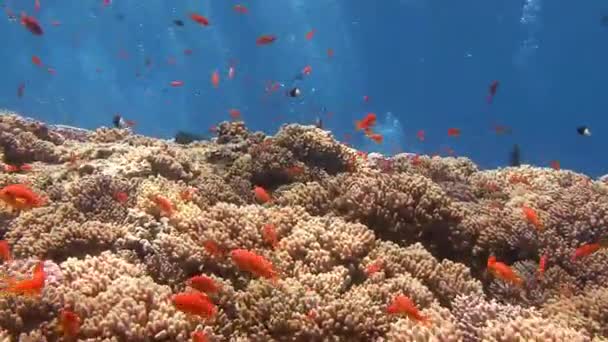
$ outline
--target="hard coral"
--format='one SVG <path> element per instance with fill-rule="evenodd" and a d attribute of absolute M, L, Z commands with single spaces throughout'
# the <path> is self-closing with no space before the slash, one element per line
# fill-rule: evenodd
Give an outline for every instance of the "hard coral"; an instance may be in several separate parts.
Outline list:
<path fill-rule="evenodd" d="M 70 307 L 83 322 L 78 339 L 94 341 L 188 341 L 193 331 L 204 331 L 210 339 L 232 341 L 493 341 L 548 340 L 599 341 L 606 338 L 608 252 L 602 248 L 588 256 L 572 259 L 575 248 L 607 238 L 608 190 L 605 183 L 572 172 L 526 167 L 481 171 L 467 158 L 442 158 L 402 154 L 391 158 L 361 153 L 336 141 L 329 132 L 310 126 L 284 125 L 275 136 L 249 132 L 243 122 L 220 123 L 215 140 L 181 146 L 169 141 L 136 135 L 128 130 L 104 129 L 72 135 L 42 123 L 10 115 L 0 117 L 0 155 L 18 162 L 36 161 L 33 172 L 0 175 L 0 186 L 25 182 L 50 199 L 48 205 L 21 212 L 0 211 L 0 237 L 8 242 L 15 260 L 0 264 L 0 292 L 12 281 L 28 278 L 37 259 L 43 258 L 47 281 L 39 299 L 10 294 L 0 297 L 0 340 L 53 341 L 61 339 L 57 331 L 59 310 Z M 213 279 L 220 289 L 208 296 L 218 310 L 210 319 L 193 321 L 171 303 L 172 294 L 192 290 L 185 281 L 201 273 Z M 258 278 L 252 265 L 237 264 L 229 257 L 234 249 L 249 250 L 270 262 L 278 279 Z M 430 321 L 430 325 L 386 311 L 393 298 L 406 295 Z M 487 259 L 492 254 L 524 280 L 519 288 L 487 273 Z M 272 200 L 262 205 L 253 202 L 253 186 L 265 186 Z M 539 257 L 547 257 L 545 270 L 539 270 Z"/>

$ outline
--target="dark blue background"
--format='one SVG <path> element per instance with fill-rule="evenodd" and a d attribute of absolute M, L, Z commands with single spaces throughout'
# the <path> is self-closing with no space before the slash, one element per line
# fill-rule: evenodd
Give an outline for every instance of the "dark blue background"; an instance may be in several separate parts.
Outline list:
<path fill-rule="evenodd" d="M 206 1 L 116 0 L 107 8 L 101 0 L 41 0 L 42 10 L 34 12 L 34 0 L 10 0 L 1 3 L 18 15 L 22 10 L 39 18 L 46 34 L 35 37 L 16 21 L 3 17 L 0 26 L 3 43 L 0 55 L 4 67 L 0 84 L 0 106 L 51 122 L 91 128 L 109 124 L 115 112 L 138 122 L 137 132 L 169 138 L 179 129 L 205 133 L 210 125 L 229 118 L 228 109 L 237 107 L 250 127 L 272 133 L 284 122 L 312 123 L 324 106 L 334 115 L 329 119 L 322 113 L 326 126 L 342 139 L 344 133 L 353 131 L 353 121 L 371 111 L 379 114 L 379 132 L 386 132 L 386 141 L 381 147 L 370 143 L 359 133 L 352 140 L 358 147 L 390 152 L 397 146 L 406 151 L 430 153 L 449 146 L 458 154 L 471 157 L 483 167 L 503 166 L 512 143 L 520 143 L 526 162 L 547 167 L 550 160 L 559 159 L 563 168 L 573 169 L 597 176 L 606 172 L 605 148 L 608 144 L 606 80 L 608 76 L 608 28 L 600 24 L 601 15 L 607 14 L 608 5 L 599 0 L 581 2 L 536 0 L 528 1 L 347 0 L 245 1 L 249 14 L 237 14 L 232 7 L 237 1 Z M 296 102 L 283 95 L 295 76 L 305 65 L 311 65 L 313 73 L 300 83 L 305 96 Z M 486 105 L 487 87 L 494 78 L 501 82 L 492 106 Z M 279 40 L 273 45 L 257 47 L 254 40 L 261 34 L 276 34 Z M 264 95 L 265 80 L 282 82 L 287 87 L 270 96 Z M 210 19 L 210 27 L 201 27 L 188 18 L 191 12 L 198 12 Z M 492 130 L 492 122 L 513 127 L 512 135 L 499 136 Z M 584 124 L 590 127 L 594 135 L 586 139 L 576 134 L 576 126 Z M 214 90 L 209 79 L 213 70 L 222 72 L 220 88 Z M 228 81 L 225 77 L 231 60 L 236 60 L 236 78 Z M 449 126 L 463 130 L 460 139 L 446 136 Z M 417 142 L 414 134 L 420 129 L 426 130 L 426 142 Z M 25 97 L 16 97 L 17 86 L 25 81 Z M 31 55 L 40 56 L 45 67 L 32 65 Z M 305 40 L 305 33 L 314 28 L 317 32 L 311 41 Z M 171 88 L 169 82 L 182 79 L 184 87 Z M 527 39 L 539 48 L 521 48 Z M 183 19 L 185 27 L 174 26 L 173 19 Z M 398 122 L 384 122 L 389 111 Z M 529 22 L 521 22 L 522 14 L 534 16 Z M 336 51 L 333 59 L 327 56 L 328 47 Z M 122 49 L 130 56 L 126 60 L 118 56 Z M 54 76 L 46 71 L 46 65 L 57 70 Z M 192 56 L 184 56 L 184 49 L 193 49 Z M 51 26 L 53 19 L 61 22 L 61 26 Z M 152 61 L 150 68 L 145 66 L 146 57 Z M 367 104 L 362 101 L 364 95 L 371 96 Z M 166 63 L 174 56 L 176 65 Z"/>

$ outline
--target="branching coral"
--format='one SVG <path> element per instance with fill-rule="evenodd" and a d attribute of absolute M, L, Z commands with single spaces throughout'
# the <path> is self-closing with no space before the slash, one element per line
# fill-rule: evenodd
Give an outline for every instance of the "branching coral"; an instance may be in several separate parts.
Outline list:
<path fill-rule="evenodd" d="M 489 341 L 546 340 L 599 341 L 607 337 L 608 251 L 602 248 L 589 255 L 572 258 L 576 248 L 608 238 L 608 186 L 576 173 L 528 167 L 481 171 L 467 158 L 441 158 L 403 154 L 392 157 L 365 154 L 337 142 L 329 132 L 311 126 L 285 125 L 272 137 L 248 131 L 243 122 L 221 122 L 215 140 L 182 146 L 168 141 L 135 135 L 130 130 L 104 129 L 72 135 L 32 120 L 10 115 L 0 117 L 0 151 L 5 161 L 34 162 L 34 171 L 0 175 L 0 187 L 25 182 L 50 201 L 32 210 L 11 210 L 10 203 L 0 206 L 0 235 L 8 242 L 14 260 L 0 263 L 0 291 L 8 291 L 13 283 L 29 277 L 38 259 L 43 259 L 47 277 L 41 297 L 30 298 L 9 292 L 0 297 L 0 339 L 30 341 L 58 341 L 59 311 L 68 307 L 82 319 L 79 339 L 91 341 L 188 341 L 193 331 L 203 331 L 213 341 Z M 186 280 L 201 273 L 211 278 L 220 289 L 208 297 L 218 311 L 212 318 L 194 320 L 172 304 L 172 294 L 193 291 Z M 269 262 L 278 279 L 267 279 L 255 273 L 256 267 L 234 262 L 230 252 L 236 249 L 250 250 Z M 386 309 L 396 296 L 407 296 L 430 325 Z M 500 272 L 486 272 L 491 254 L 523 280 L 520 287 L 505 280 Z M 253 202 L 253 185 L 268 187 L 272 199 L 263 205 Z M 539 270 L 541 255 L 547 264 Z"/>

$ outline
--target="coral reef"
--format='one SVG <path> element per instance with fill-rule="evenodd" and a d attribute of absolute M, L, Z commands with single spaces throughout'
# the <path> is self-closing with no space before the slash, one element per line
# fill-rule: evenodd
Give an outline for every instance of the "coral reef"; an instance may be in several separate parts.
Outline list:
<path fill-rule="evenodd" d="M 525 166 L 483 171 L 466 158 L 402 154 L 389 158 L 376 154 L 368 156 L 336 141 L 330 133 L 311 126 L 285 125 L 273 136 L 251 131 L 241 122 L 221 122 L 214 139 L 185 145 L 138 135 L 127 129 L 101 128 L 93 132 L 60 126 L 51 126 L 8 113 L 0 117 L 0 156 L 5 165 L 31 165 L 27 170 L 0 173 L 0 189 L 13 184 L 24 184 L 46 199 L 43 205 L 22 209 L 0 199 L 0 238 L 9 244 L 13 258 L 0 263 L 0 340 L 39 341 L 70 340 L 60 332 L 62 310 L 72 310 L 81 320 L 76 338 L 88 341 L 190 341 L 192 332 L 204 332 L 210 341 L 597 341 L 608 338 L 608 252 L 602 246 L 585 256 L 577 248 L 608 239 L 608 186 L 605 180 L 594 181 L 578 173 Z M 218 309 L 209 317 L 196 316 L 173 303 L 174 294 L 196 291 L 187 284 L 190 277 L 205 274 L 220 290 L 203 297 Z M 43 259 L 44 287 L 39 295 L 11 293 L 11 284 L 29 278 L 38 261 Z M 251 250 L 269 271 L 260 265 L 235 263 L 232 250 Z M 396 296 L 407 296 L 416 306 L 397 314 L 387 309 Z M 270 200 L 261 200 L 254 187 L 264 188 Z M 507 281 L 511 271 L 522 283 Z M 498 262 L 487 263 L 492 255 Z"/>

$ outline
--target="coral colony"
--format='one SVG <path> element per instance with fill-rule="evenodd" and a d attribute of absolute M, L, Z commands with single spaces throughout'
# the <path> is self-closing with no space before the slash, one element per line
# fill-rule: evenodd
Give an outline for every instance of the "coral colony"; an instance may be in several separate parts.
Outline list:
<path fill-rule="evenodd" d="M 483 171 L 466 158 L 444 158 L 402 154 L 391 157 L 364 154 L 337 141 L 331 133 L 313 126 L 285 125 L 273 136 L 248 131 L 242 122 L 220 123 L 213 139 L 184 144 L 134 134 L 129 128 L 102 128 L 92 131 L 49 125 L 6 113 L 0 117 L 0 204 L 0 341 L 542 341 L 599 341 L 608 334 L 608 253 L 604 250 L 608 217 L 608 184 L 570 171 L 522 166 Z"/>

